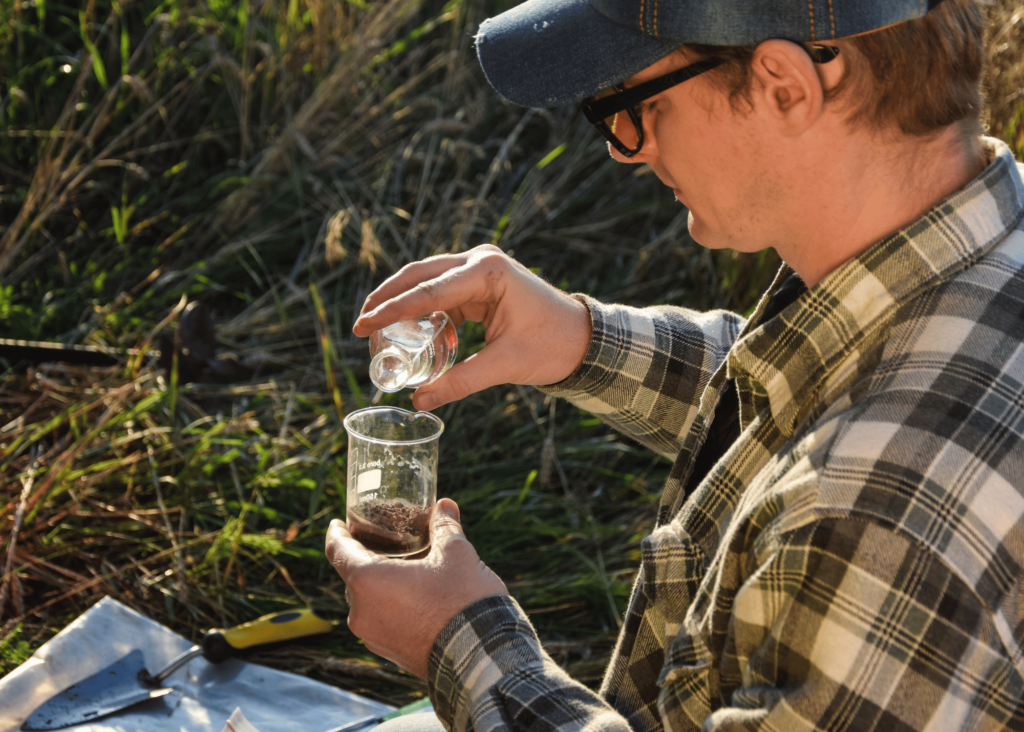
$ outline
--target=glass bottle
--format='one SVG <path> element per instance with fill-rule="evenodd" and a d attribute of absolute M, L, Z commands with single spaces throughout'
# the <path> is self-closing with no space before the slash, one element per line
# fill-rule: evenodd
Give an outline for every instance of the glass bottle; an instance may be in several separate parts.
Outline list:
<path fill-rule="evenodd" d="M 416 388 L 434 380 L 454 364 L 457 353 L 458 337 L 454 326 L 445 312 L 437 311 L 421 318 L 400 321 L 371 334 L 369 344 L 372 358 L 369 369 L 372 382 L 381 391 L 389 393 L 396 392 L 406 387 Z"/>

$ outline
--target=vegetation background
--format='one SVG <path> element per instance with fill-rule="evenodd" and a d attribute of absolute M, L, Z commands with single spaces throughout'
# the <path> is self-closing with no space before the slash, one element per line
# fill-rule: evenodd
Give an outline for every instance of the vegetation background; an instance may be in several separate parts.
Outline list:
<path fill-rule="evenodd" d="M 350 326 L 367 292 L 406 262 L 491 241 L 564 288 L 619 302 L 749 309 L 778 266 L 772 252 L 751 256 L 702 250 L 687 237 L 684 213 L 647 169 L 613 164 L 595 133 L 574 109 L 527 110 L 504 103 L 487 85 L 475 60 L 472 37 L 479 22 L 511 5 L 504 0 L 0 0 L 0 336 L 106 346 L 122 353 L 122 367 L 5 364 L 0 380 L 0 675 L 7 673 L 96 600 L 108 594 L 190 638 L 282 608 L 308 604 L 342 621 L 327 642 L 294 643 L 249 658 L 397 704 L 422 696 L 423 684 L 368 653 L 345 629 L 343 586 L 321 552 L 327 523 L 344 512 L 346 440 L 340 419 L 371 398 L 366 342 L 351 337 Z M 613 434 L 592 417 L 526 388 L 495 388 L 444 408 L 439 492 L 459 501 L 468 535 L 534 620 L 546 647 L 574 677 L 596 686 L 618 630 L 637 562 L 639 540 L 650 527 L 668 462 Z M 991 6 L 988 128 L 1024 154 L 1024 5 L 1004 0 Z M 194 363 L 181 349 L 194 335 L 177 326 L 195 301 L 211 311 L 219 355 Z M 461 332 L 461 356 L 482 347 L 481 329 L 468 324 Z M 151 352 L 161 346 L 179 356 L 159 366 Z M 382 400 L 409 407 L 407 393 Z"/>

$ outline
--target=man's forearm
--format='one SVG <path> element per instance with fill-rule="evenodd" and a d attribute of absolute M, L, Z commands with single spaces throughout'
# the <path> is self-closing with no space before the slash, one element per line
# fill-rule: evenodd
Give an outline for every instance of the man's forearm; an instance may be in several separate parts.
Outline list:
<path fill-rule="evenodd" d="M 581 366 L 565 381 L 540 388 L 546 393 L 564 398 L 599 417 L 623 433 L 670 459 L 675 458 L 699 408 L 701 395 L 712 375 L 722 363 L 744 324 L 744 320 L 735 314 L 722 311 L 703 313 L 679 307 L 662 306 L 642 308 L 603 304 L 588 297 L 582 297 L 591 312 L 592 330 L 589 348 Z"/>

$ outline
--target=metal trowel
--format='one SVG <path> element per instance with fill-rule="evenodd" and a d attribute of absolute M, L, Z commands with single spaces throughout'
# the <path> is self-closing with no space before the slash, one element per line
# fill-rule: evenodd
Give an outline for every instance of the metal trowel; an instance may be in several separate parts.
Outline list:
<path fill-rule="evenodd" d="M 157 674 L 151 674 L 146 670 L 142 650 L 133 650 L 112 664 L 56 694 L 34 711 L 21 726 L 21 730 L 53 730 L 94 721 L 144 701 L 161 697 L 175 690 L 173 686 L 166 685 L 164 680 L 192 659 L 200 656 L 212 663 L 219 663 L 232 657 L 241 650 L 261 645 L 329 632 L 334 623 L 317 615 L 310 608 L 273 613 L 227 630 L 213 629 L 207 632 L 201 642 L 176 657 Z"/>

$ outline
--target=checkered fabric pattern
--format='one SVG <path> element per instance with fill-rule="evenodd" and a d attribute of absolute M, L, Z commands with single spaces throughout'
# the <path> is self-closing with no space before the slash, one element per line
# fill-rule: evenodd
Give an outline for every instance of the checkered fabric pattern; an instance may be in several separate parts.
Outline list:
<path fill-rule="evenodd" d="M 428 682 L 438 716 L 452 730 L 771 730 L 1024 730 L 1024 170 L 1001 143 L 986 139 L 992 161 L 980 177 L 913 224 L 846 263 L 757 329 L 731 315 L 666 308 L 634 309 L 590 303 L 595 335 L 580 371 L 549 392 L 571 399 L 662 454 L 678 455 L 664 491 L 656 530 L 642 542 L 642 563 L 622 632 L 599 695 L 571 681 L 543 651 L 526 617 L 511 598 L 488 598 L 454 617 L 433 646 Z M 743 433 L 688 497 L 682 490 L 706 434 L 725 378 L 736 379 Z"/>

